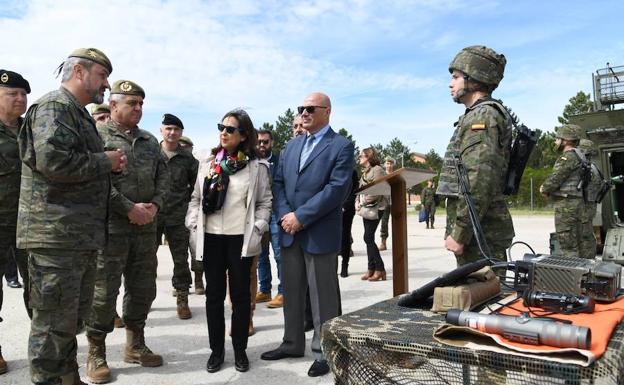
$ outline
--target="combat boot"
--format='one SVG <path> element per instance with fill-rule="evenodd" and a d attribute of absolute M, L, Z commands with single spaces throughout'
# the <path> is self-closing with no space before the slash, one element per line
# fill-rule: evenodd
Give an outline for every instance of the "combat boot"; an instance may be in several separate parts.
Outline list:
<path fill-rule="evenodd" d="M 201 272 L 195 272 L 195 278 L 194 282 L 195 286 L 195 294 L 199 295 L 203 295 L 205 294 L 205 290 L 203 282 L 203 273 Z"/>
<path fill-rule="evenodd" d="M 189 319 L 193 316 L 188 305 L 188 294 L 189 294 L 188 290 L 178 290 L 177 297 L 177 314 L 180 319 Z"/>
<path fill-rule="evenodd" d="M 70 372 L 62 376 L 61 377 L 61 385 L 88 385 L 80 380 L 80 376 L 78 370 L 78 365 L 75 360 L 72 362 L 68 363 L 68 365 Z"/>
<path fill-rule="evenodd" d="M 1 347 L 0 349 L 0 374 L 3 374 L 7 372 L 8 371 L 8 367 L 6 362 L 3 357 L 1 351 Z"/>
<path fill-rule="evenodd" d="M 105 340 L 87 336 L 89 346 L 86 371 L 88 380 L 92 383 L 99 384 L 108 383 L 111 379 L 111 373 L 106 361 L 106 349 Z"/>
<path fill-rule="evenodd" d="M 382 238 L 381 241 L 381 243 L 379 247 L 379 251 L 383 251 L 387 250 L 386 239 L 387 238 Z"/>
<path fill-rule="evenodd" d="M 126 326 L 126 345 L 124 355 L 124 361 L 128 363 L 135 363 L 145 367 L 154 367 L 161 366 L 163 362 L 162 356 L 155 354 L 145 345 L 144 332 L 143 328 L 137 328 Z"/>

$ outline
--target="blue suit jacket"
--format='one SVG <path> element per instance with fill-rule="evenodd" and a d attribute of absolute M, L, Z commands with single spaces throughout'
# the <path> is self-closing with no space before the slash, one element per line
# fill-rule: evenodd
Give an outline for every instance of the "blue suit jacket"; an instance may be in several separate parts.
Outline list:
<path fill-rule="evenodd" d="M 325 254 L 339 251 L 341 244 L 342 203 L 350 191 L 354 148 L 353 143 L 342 136 L 337 134 L 330 128 L 311 153 L 301 171 L 299 171 L 300 156 L 305 140 L 304 134 L 288 142 L 281 155 L 273 183 L 274 211 L 278 221 L 289 212 L 293 212 L 304 228 L 293 236 L 286 233 L 280 228 L 282 246 L 289 247 L 297 237 L 306 252 L 314 254 Z"/>

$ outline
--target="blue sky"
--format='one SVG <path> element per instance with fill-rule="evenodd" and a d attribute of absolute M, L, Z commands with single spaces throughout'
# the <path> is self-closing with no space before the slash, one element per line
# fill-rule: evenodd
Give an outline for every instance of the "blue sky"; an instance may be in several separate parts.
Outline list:
<path fill-rule="evenodd" d="M 624 42 L 620 28 L 624 5 L 621 1 L 456 1 L 452 0 L 346 1 L 327 0 L 295 1 L 151 1 L 66 1 L 60 0 L 0 1 L 0 36 L 4 36 L 0 67 L 20 72 L 32 83 L 31 101 L 60 85 L 54 77 L 53 70 L 76 47 L 98 47 L 112 59 L 114 70 L 109 80 L 131 79 L 147 90 L 141 127 L 157 134 L 161 116 L 167 111 L 183 119 L 188 134 L 200 149 L 213 147 L 217 140 L 216 124 L 226 111 L 238 106 L 247 109 L 256 126 L 273 121 L 288 108 L 295 108 L 309 92 L 322 91 L 332 97 L 332 127 L 349 129 L 360 147 L 373 143 L 386 143 L 397 136 L 415 152 L 444 151 L 454 122 L 464 109 L 450 100 L 448 63 L 462 47 L 478 44 L 490 46 L 507 57 L 506 75 L 494 96 L 502 99 L 529 127 L 552 131 L 568 99 L 581 90 L 591 93 L 591 73 L 607 64 L 624 65 Z"/>

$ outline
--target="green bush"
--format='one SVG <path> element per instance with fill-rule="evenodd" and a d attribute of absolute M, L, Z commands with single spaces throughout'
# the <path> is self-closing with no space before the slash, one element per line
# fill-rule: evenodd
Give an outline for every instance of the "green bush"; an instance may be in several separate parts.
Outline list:
<path fill-rule="evenodd" d="M 530 207 L 531 201 L 531 179 L 533 179 L 533 206 L 537 209 L 547 207 L 550 205 L 550 201 L 539 193 L 539 188 L 544 181 L 552 172 L 552 168 L 538 169 L 530 168 L 526 168 L 522 177 L 519 191 L 517 195 L 508 197 L 508 202 L 511 208 L 519 208 L 521 207 L 526 208 Z"/>

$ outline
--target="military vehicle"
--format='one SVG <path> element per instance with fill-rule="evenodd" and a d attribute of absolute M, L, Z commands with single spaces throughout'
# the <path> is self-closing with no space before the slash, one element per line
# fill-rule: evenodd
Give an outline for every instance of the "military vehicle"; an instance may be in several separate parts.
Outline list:
<path fill-rule="evenodd" d="M 599 152 L 598 158 L 594 160 L 603 172 L 605 179 L 614 181 L 612 188 L 599 205 L 593 224 L 599 250 L 602 250 L 603 260 L 610 260 L 624 265 L 624 109 L 615 107 L 620 104 L 624 104 L 624 66 L 611 67 L 608 62 L 606 68 L 599 69 L 592 75 L 593 85 L 594 107 L 592 111 L 573 116 L 569 119 L 570 123 L 576 124 L 584 128 L 588 138 L 594 142 Z"/>

